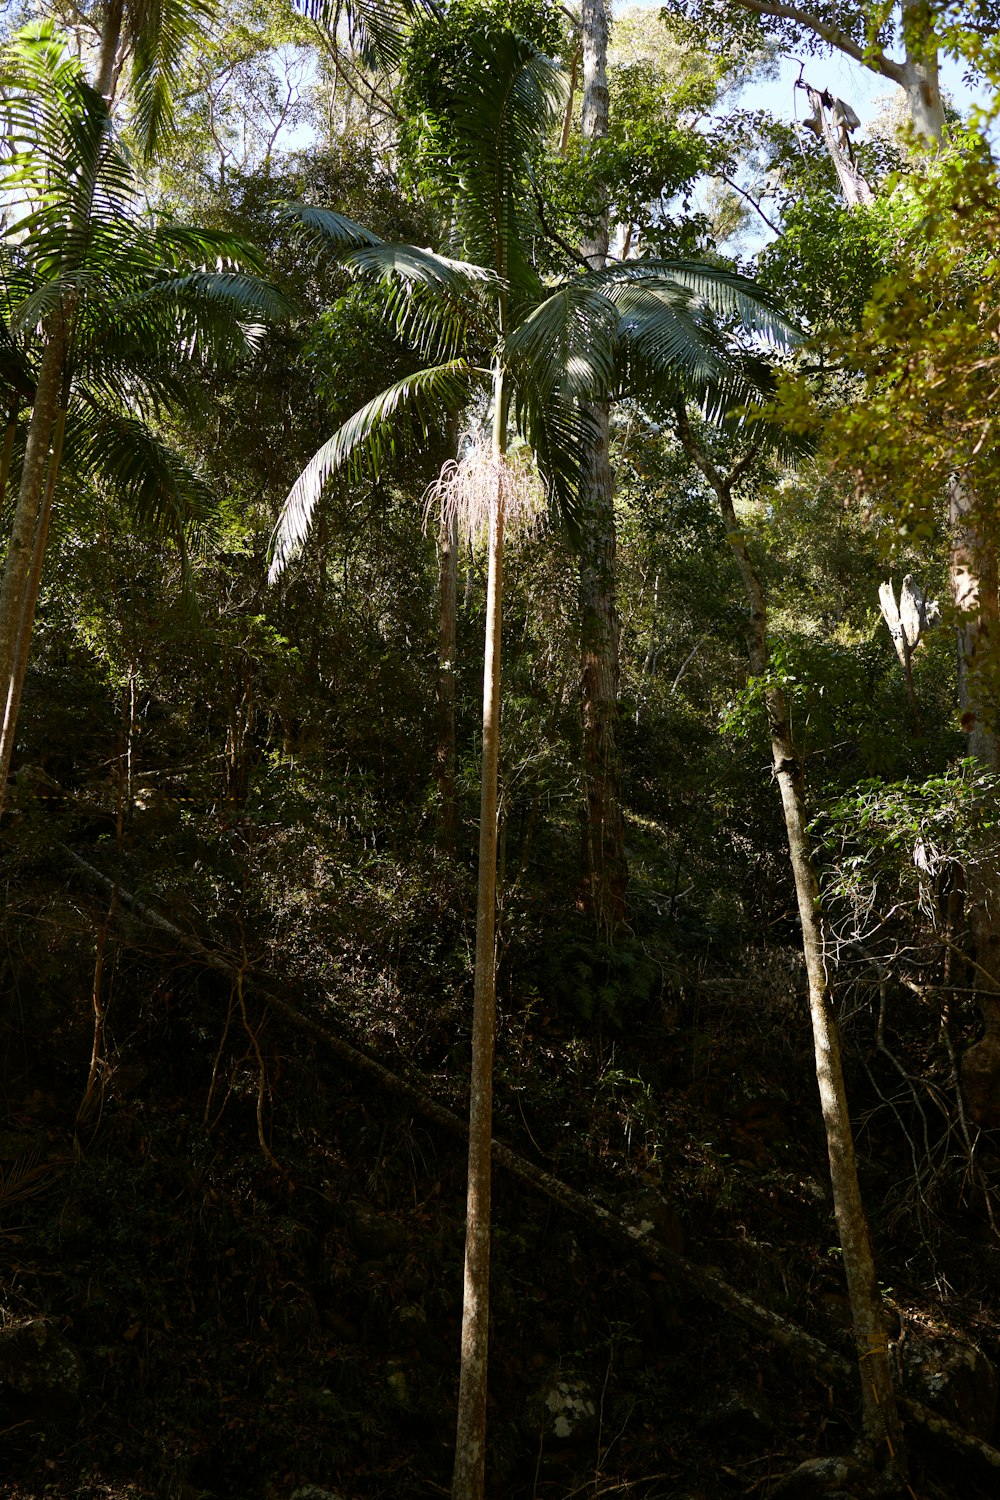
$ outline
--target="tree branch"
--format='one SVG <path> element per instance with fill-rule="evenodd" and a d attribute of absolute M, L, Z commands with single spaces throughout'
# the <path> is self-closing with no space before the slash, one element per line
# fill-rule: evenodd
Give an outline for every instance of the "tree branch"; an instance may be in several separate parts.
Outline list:
<path fill-rule="evenodd" d="M 904 81 L 904 68 L 880 50 L 863 48 L 848 34 L 815 14 L 794 5 L 781 3 L 777 0 L 734 0 L 740 7 L 761 16 L 787 20 L 805 28 L 832 47 L 871 70 L 901 85 Z"/>

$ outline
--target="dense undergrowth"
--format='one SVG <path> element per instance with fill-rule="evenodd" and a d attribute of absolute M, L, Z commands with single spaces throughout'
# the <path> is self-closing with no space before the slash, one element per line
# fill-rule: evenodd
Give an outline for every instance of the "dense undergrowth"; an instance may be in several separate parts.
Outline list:
<path fill-rule="evenodd" d="M 467 872 L 402 839 L 406 818 L 376 828 L 313 795 L 310 825 L 288 822 L 287 797 L 263 781 L 242 806 L 197 807 L 163 798 L 135 812 L 116 841 L 111 810 L 22 794 L 3 828 L 9 875 L 3 970 L 3 1244 L 6 1318 L 47 1315 L 82 1354 L 86 1377 L 80 1410 L 8 1425 L 7 1496 L 283 1497 L 310 1483 L 350 1499 L 445 1494 L 450 1472 L 460 1310 L 465 1160 L 462 1145 L 339 1064 L 260 1000 L 262 985 L 462 1112 L 466 1104 L 470 911 Z M 496 1135 L 622 1217 L 653 1217 L 657 1234 L 770 1307 L 850 1351 L 798 958 L 792 945 L 722 941 L 637 892 L 635 930 L 614 946 L 595 943 L 552 885 L 527 874 L 506 905 L 500 976 Z M 490 1494 L 500 1497 L 763 1495 L 801 1459 L 850 1448 L 857 1418 L 852 1390 L 833 1390 L 778 1351 L 500 1173 L 495 1208 Z M 896 1088 L 899 1060 L 948 1094 L 947 1059 L 929 1013 L 894 993 L 888 1021 L 856 983 L 845 1011 L 850 1081 L 880 1274 L 905 1328 L 962 1331 L 991 1354 L 997 1254 L 983 1199 L 998 1169 L 985 1139 L 975 1182 L 950 1138 L 947 1109 L 929 1121 L 916 1093 Z M 544 1396 L 560 1380 L 593 1408 L 568 1440 L 547 1429 Z M 231 978 L 140 915 L 155 910 L 234 967 Z M 920 1495 L 957 1494 L 937 1453 L 919 1471 Z M 85 1098 L 94 1034 L 95 957 L 101 955 L 98 1083 Z M 66 847 L 118 884 L 111 892 L 67 859 Z M 951 1019 L 959 1047 L 973 1017 Z"/>

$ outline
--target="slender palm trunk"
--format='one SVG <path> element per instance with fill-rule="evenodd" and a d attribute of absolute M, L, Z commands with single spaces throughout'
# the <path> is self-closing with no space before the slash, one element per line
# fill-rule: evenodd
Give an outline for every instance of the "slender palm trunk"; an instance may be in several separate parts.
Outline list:
<path fill-rule="evenodd" d="M 33 628 L 65 431 L 67 412 L 64 405 L 59 412 L 55 426 L 47 481 L 35 536 L 30 568 L 23 597 L 14 664 L 7 686 L 0 737 L 0 813 L 3 809 L 15 739 L 16 726 L 27 668 L 31 635 Z"/>
<path fill-rule="evenodd" d="M 500 680 L 503 582 L 504 496 L 498 469 L 498 489 L 490 526 L 486 633 L 484 663 L 480 835 L 469 1129 L 466 1238 L 460 1380 L 452 1500 L 482 1500 L 485 1478 L 485 1461 L 490 1268 L 492 1107 L 496 993 L 496 956 L 495 951 L 498 783 L 500 730 Z M 501 370 L 495 380 L 494 454 L 502 463 L 506 450 L 507 392 Z"/>
<path fill-rule="evenodd" d="M 809 840 L 802 769 L 793 740 L 783 690 L 773 682 L 764 689 L 774 773 L 780 792 L 801 927 L 821 1110 L 825 1129 L 836 1218 L 858 1352 L 865 1434 L 877 1450 L 884 1441 L 891 1461 L 903 1469 L 905 1453 L 894 1393 L 885 1322 L 858 1179 L 838 1034 L 824 960 L 824 938 L 818 886 Z M 763 589 L 732 503 L 732 488 L 740 469 L 726 477 L 715 468 L 689 426 L 683 402 L 678 403 L 678 430 L 683 446 L 716 492 L 728 539 L 740 569 L 750 613 L 747 633 L 749 664 L 753 675 L 768 684 L 767 611 Z"/>
<path fill-rule="evenodd" d="M 22 616 L 43 496 L 45 470 L 63 382 L 65 350 L 65 331 L 62 315 L 57 313 L 47 327 L 47 338 L 39 370 L 36 394 L 28 429 L 22 472 L 0 592 L 0 683 L 5 691 L 14 676 Z"/>
<path fill-rule="evenodd" d="M 593 434 L 581 494 L 578 598 L 580 611 L 582 756 L 585 885 L 588 908 L 599 931 L 611 936 L 626 917 L 627 860 L 625 855 L 617 729 L 620 676 L 620 633 L 616 585 L 616 527 L 609 453 L 609 404 L 605 401 L 587 406 Z M 605 137 L 608 127 L 607 45 L 608 25 L 605 0 L 583 0 L 581 17 L 583 73 L 582 132 L 586 143 Z M 581 248 L 593 269 L 605 265 L 610 243 L 606 205 L 596 203 L 593 235 Z"/>

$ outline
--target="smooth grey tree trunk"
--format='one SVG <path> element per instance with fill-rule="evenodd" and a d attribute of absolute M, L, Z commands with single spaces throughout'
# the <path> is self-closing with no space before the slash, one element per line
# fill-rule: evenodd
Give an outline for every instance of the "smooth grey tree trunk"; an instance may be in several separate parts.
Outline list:
<path fill-rule="evenodd" d="M 967 753 L 984 771 L 995 774 L 999 769 L 996 684 L 1000 678 L 996 655 L 1000 647 L 1000 604 L 995 543 L 984 535 L 980 497 L 956 474 L 949 485 L 949 517 L 951 538 L 950 581 L 956 617 L 960 715 Z M 966 923 L 976 965 L 977 1004 L 984 1023 L 984 1036 L 966 1051 L 961 1062 L 961 1077 L 967 1112 L 982 1128 L 994 1128 L 1000 1121 L 1000 851 L 986 847 L 965 871 Z"/>
<path fill-rule="evenodd" d="M 39 369 L 35 399 L 29 424 L 19 490 L 0 590 L 0 690 L 6 699 L 10 683 L 14 678 L 24 603 L 26 596 L 43 496 L 47 461 L 64 378 L 65 330 L 63 315 L 59 311 L 46 323 L 46 340 Z"/>
<path fill-rule="evenodd" d="M 107 0 L 100 40 L 96 70 L 93 86 L 110 104 L 113 99 L 117 83 L 116 62 L 120 45 L 124 11 L 124 0 Z"/>
<path fill-rule="evenodd" d="M 3 805 L 14 748 L 16 726 L 27 668 L 31 636 L 33 628 L 65 431 L 67 412 L 64 406 L 59 412 L 55 423 L 48 477 L 37 525 L 28 576 L 25 586 L 13 665 L 7 684 L 0 736 L 0 812 Z"/>
<path fill-rule="evenodd" d="M 802 934 L 818 1088 L 827 1144 L 835 1212 L 858 1353 L 865 1434 L 876 1450 L 885 1443 L 890 1461 L 905 1470 L 905 1452 L 893 1385 L 885 1321 L 858 1179 L 837 1028 L 824 959 L 824 934 L 818 887 L 809 840 L 802 767 L 792 737 L 784 692 L 768 673 L 766 598 L 732 502 L 733 487 L 750 460 L 725 477 L 713 464 L 690 427 L 683 401 L 677 402 L 678 433 L 686 452 L 705 476 L 717 497 L 728 539 L 739 567 L 749 608 L 747 640 L 751 674 L 765 684 L 765 701 L 772 751 L 773 775 L 779 785 Z"/>
<path fill-rule="evenodd" d="M 581 640 L 581 705 L 585 891 L 588 909 L 600 933 L 611 935 L 625 921 L 628 872 L 625 850 L 617 728 L 620 678 L 620 634 L 616 580 L 616 527 L 609 453 L 609 403 L 605 401 L 587 407 L 593 434 L 585 466 L 581 500 L 578 587 Z M 607 81 L 608 21 L 605 0 L 583 0 L 581 15 L 582 75 L 582 132 L 586 145 L 607 136 L 609 97 Z M 609 230 L 606 204 L 595 202 L 592 232 L 580 249 L 592 268 L 604 267 L 609 251 Z"/>

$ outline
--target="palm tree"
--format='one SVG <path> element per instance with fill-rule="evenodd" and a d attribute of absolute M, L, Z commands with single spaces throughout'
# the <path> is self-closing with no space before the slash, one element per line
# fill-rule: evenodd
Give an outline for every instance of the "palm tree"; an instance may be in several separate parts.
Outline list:
<path fill-rule="evenodd" d="M 495 907 L 502 589 L 505 530 L 521 509 L 524 490 L 518 463 L 507 453 L 512 428 L 533 453 L 552 504 L 573 526 L 583 481 L 581 466 L 592 433 L 588 403 L 628 391 L 712 389 L 719 400 L 740 383 L 739 369 L 714 319 L 718 311 L 780 334 L 783 322 L 751 282 L 732 273 L 692 263 L 649 261 L 604 267 L 547 287 L 528 258 L 531 159 L 557 115 L 563 84 L 556 65 L 531 43 L 485 17 L 471 31 L 446 104 L 446 189 L 454 206 L 453 257 L 408 245 L 388 244 L 334 211 L 300 206 L 289 211 L 300 226 L 335 249 L 342 263 L 383 287 L 387 317 L 428 363 L 388 388 L 351 417 L 316 453 L 291 490 L 275 530 L 270 577 L 275 582 L 304 541 L 326 482 L 335 472 L 366 462 L 377 470 L 405 444 L 429 439 L 441 414 L 469 409 L 478 391 L 491 413 L 490 434 L 450 476 L 449 497 L 469 503 L 489 532 L 489 564 L 483 700 L 482 771 L 464 1304 L 454 1500 L 476 1500 L 483 1488 L 488 1316 L 492 1070 L 495 1003 Z"/>
<path fill-rule="evenodd" d="M 54 27 L 44 22 L 20 33 L 0 52 L 0 108 L 6 147 L 0 178 L 10 217 L 0 237 L 0 315 L 21 381 L 20 394 L 34 387 L 17 499 L 0 592 L 0 690 L 5 704 L 0 753 L 0 776 L 9 763 L 52 503 L 64 454 L 111 481 L 149 511 L 182 510 L 203 497 L 203 488 L 156 434 L 155 423 L 166 413 L 190 412 L 196 391 L 195 368 L 225 363 L 255 347 L 263 319 L 287 315 L 291 307 L 279 293 L 245 267 L 257 264 L 249 249 L 227 235 L 140 219 L 132 167 L 113 132 L 105 99 L 85 82 L 79 65 Z"/>

